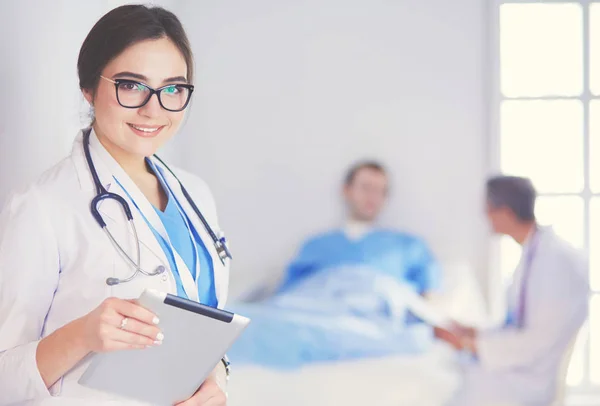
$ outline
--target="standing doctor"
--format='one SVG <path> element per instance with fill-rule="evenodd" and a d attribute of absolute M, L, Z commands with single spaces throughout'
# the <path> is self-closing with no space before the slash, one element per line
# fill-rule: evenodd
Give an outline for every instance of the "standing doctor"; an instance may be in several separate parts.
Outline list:
<path fill-rule="evenodd" d="M 458 326 L 446 337 L 455 347 L 465 349 L 473 354 L 473 362 L 466 367 L 464 384 L 451 405 L 460 406 L 494 406 L 498 405 L 523 406 L 546 406 L 552 403 L 562 382 L 558 382 L 563 360 L 587 316 L 588 296 L 588 268 L 582 254 L 556 235 L 551 228 L 538 226 L 534 213 L 536 193 L 529 179 L 509 176 L 497 176 L 487 182 L 487 215 L 494 231 L 511 237 L 522 246 L 522 256 L 513 278 L 508 297 L 508 316 L 504 325 L 496 329 L 480 331 Z"/>
<path fill-rule="evenodd" d="M 95 112 L 92 125 L 77 136 L 70 155 L 48 171 L 35 183 L 11 195 L 0 217 L 0 405 L 140 405 L 134 402 L 86 388 L 77 383 L 88 364 L 87 356 L 92 353 L 136 349 L 159 345 L 163 339 L 158 318 L 132 301 L 147 287 L 168 292 L 220 308 L 225 304 L 228 286 L 228 258 L 223 255 L 223 241 L 219 233 L 215 205 L 210 191 L 200 179 L 177 170 L 173 173 L 152 154 L 178 131 L 193 90 L 193 58 L 185 31 L 176 16 L 162 8 L 128 5 L 113 10 L 100 19 L 87 36 L 80 50 L 78 65 L 80 88 Z M 181 405 L 224 406 L 227 397 L 217 383 L 219 364 L 192 398 Z M 125 205 L 131 210 L 132 224 L 127 221 Z"/>

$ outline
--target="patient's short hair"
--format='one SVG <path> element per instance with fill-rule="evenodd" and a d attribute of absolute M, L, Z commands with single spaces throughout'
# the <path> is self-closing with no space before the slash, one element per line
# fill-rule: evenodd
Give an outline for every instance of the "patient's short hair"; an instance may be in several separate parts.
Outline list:
<path fill-rule="evenodd" d="M 365 160 L 354 164 L 348 171 L 345 177 L 345 181 L 344 182 L 346 186 L 351 185 L 355 178 L 358 172 L 363 169 L 369 169 L 380 172 L 384 175 L 387 175 L 387 172 L 384 166 L 380 163 L 376 161 L 370 160 Z"/>
<path fill-rule="evenodd" d="M 487 199 L 489 203 L 496 208 L 505 207 L 509 208 L 519 220 L 526 222 L 535 220 L 535 203 L 537 195 L 536 191 L 530 179 L 522 177 L 501 175 L 489 178 L 487 182 Z"/>

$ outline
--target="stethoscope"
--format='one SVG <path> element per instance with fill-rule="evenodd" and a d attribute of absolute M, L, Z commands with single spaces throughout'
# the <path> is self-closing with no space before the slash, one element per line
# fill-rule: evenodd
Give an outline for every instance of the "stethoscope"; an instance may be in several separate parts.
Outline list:
<path fill-rule="evenodd" d="M 124 279 L 110 277 L 106 279 L 106 283 L 111 286 L 130 281 L 136 277 L 138 273 L 148 276 L 155 276 L 163 273 L 167 270 L 163 265 L 159 265 L 153 272 L 147 272 L 141 268 L 141 252 L 140 243 L 130 207 L 126 200 L 122 196 L 107 191 L 100 181 L 91 157 L 89 142 L 91 127 L 83 133 L 83 147 L 86 161 L 93 179 L 96 190 L 96 195 L 91 202 L 91 213 L 117 250 L 126 261 L 133 266 L 135 270 L 132 275 Z M 97 207 L 100 202 L 109 199 L 117 201 L 123 209 L 129 224 L 133 232 L 136 244 L 136 262 L 130 257 L 116 240 L 110 232 Z M 217 253 L 221 261 L 225 266 L 227 259 L 232 259 L 232 257 L 224 237 L 219 238 L 212 229 L 181 182 L 174 173 L 158 156 L 153 155 L 177 180 L 186 199 L 200 220 L 213 241 Z"/>

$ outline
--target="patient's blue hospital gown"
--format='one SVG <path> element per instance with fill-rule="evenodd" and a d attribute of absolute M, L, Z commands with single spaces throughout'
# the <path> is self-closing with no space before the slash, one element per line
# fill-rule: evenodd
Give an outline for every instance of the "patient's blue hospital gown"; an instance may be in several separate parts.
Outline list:
<path fill-rule="evenodd" d="M 397 232 L 381 230 L 371 233 L 358 240 L 349 240 L 343 231 L 336 231 L 312 239 L 305 244 L 289 267 L 283 284 L 275 295 L 260 302 L 232 304 L 229 309 L 252 319 L 249 327 L 229 351 L 232 362 L 257 364 L 277 368 L 295 368 L 309 363 L 383 356 L 393 354 L 412 354 L 426 351 L 433 339 L 431 328 L 413 317 L 402 304 L 407 289 L 419 293 L 431 292 L 440 284 L 440 273 L 436 263 L 424 242 L 415 237 Z"/>
<path fill-rule="evenodd" d="M 441 284 L 441 273 L 438 265 L 425 242 L 418 238 L 409 234 L 391 230 L 379 229 L 371 232 L 356 240 L 350 239 L 343 230 L 338 230 L 315 237 L 303 244 L 298 255 L 289 266 L 279 291 L 283 292 L 294 286 L 298 282 L 320 270 L 347 265 L 358 265 L 370 267 L 378 270 L 410 285 L 420 294 L 431 292 L 439 288 Z"/>

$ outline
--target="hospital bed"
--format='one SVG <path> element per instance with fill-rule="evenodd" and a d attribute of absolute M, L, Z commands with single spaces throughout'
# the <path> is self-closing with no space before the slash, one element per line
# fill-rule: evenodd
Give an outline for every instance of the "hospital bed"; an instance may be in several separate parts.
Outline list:
<path fill-rule="evenodd" d="M 457 354 L 445 343 L 436 342 L 426 350 L 379 356 L 358 357 L 353 359 L 321 360 L 286 369 L 272 368 L 268 365 L 251 364 L 233 365 L 232 377 L 229 386 L 229 406 L 267 406 L 271 405 L 302 406 L 328 406 L 332 405 L 359 406 L 375 404 L 379 406 L 443 406 L 460 385 L 461 375 Z M 484 305 L 473 274 L 468 267 L 460 265 L 446 266 L 445 295 L 438 299 L 439 305 L 448 310 L 450 316 L 464 322 L 476 323 L 485 321 Z"/>
<path fill-rule="evenodd" d="M 430 352 L 414 356 L 401 356 L 315 364 L 296 370 L 283 372 L 257 366 L 243 366 L 233 369 L 229 387 L 229 406 L 333 406 L 337 405 L 350 406 L 443 406 L 460 384 L 460 370 L 453 352 L 445 345 L 439 344 Z"/>

